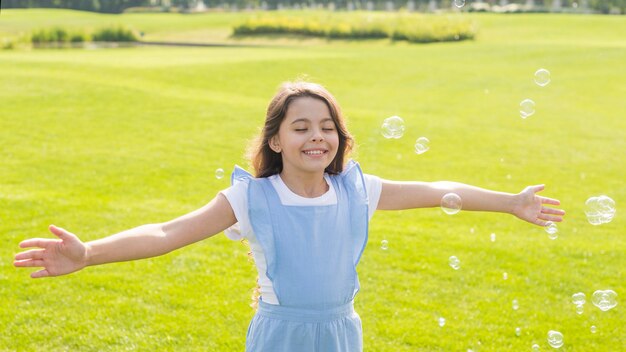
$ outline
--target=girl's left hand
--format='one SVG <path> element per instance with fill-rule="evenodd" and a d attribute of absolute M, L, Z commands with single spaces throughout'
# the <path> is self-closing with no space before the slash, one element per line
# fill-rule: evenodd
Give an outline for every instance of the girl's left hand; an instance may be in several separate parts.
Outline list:
<path fill-rule="evenodd" d="M 546 187 L 543 185 L 538 185 L 534 186 L 528 186 L 523 191 L 516 195 L 514 205 L 512 210 L 512 214 L 525 221 L 541 226 L 546 226 L 548 221 L 557 222 L 561 222 L 565 211 L 561 209 L 547 207 L 544 205 L 560 205 L 559 201 L 555 199 L 539 196 L 535 194 L 540 191 L 541 191 Z"/>

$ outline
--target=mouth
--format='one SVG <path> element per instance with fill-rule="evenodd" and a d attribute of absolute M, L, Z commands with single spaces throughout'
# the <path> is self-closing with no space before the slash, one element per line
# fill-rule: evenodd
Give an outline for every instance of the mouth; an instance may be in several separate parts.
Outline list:
<path fill-rule="evenodd" d="M 308 156 L 320 156 L 324 155 L 328 153 L 328 150 L 322 149 L 312 149 L 308 150 L 305 150 L 301 152 Z"/>

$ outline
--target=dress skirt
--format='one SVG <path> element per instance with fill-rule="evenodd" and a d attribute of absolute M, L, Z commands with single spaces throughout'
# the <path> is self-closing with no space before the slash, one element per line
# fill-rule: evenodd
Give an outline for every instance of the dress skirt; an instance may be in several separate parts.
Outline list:
<path fill-rule="evenodd" d="M 360 317 L 354 310 L 352 301 L 336 307 L 324 310 L 295 308 L 269 304 L 259 300 L 259 307 L 249 326 L 246 341 L 246 352 L 362 352 L 362 329 Z"/>

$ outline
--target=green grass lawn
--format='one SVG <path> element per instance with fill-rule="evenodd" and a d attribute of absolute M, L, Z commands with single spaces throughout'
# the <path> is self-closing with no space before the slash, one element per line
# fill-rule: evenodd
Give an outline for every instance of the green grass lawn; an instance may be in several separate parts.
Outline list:
<path fill-rule="evenodd" d="M 625 349 L 626 187 L 626 118 L 626 18 L 622 16 L 528 15 L 481 15 L 469 15 L 480 28 L 475 41 L 424 45 L 378 41 L 337 41 L 261 38 L 248 41 L 271 46 L 204 48 L 151 47 L 86 50 L 0 50 L 0 232 L 5 243 L 0 249 L 0 351 L 242 351 L 252 309 L 248 306 L 256 275 L 245 246 L 221 235 L 155 259 L 87 268 L 82 272 L 59 278 L 31 280 L 27 270 L 14 269 L 11 262 L 21 240 L 31 237 L 50 237 L 46 227 L 53 222 L 89 241 L 142 224 L 165 221 L 200 207 L 229 184 L 227 178 L 216 179 L 215 169 L 231 170 L 235 164 L 246 165 L 243 151 L 262 123 L 266 106 L 280 82 L 304 75 L 327 86 L 340 101 L 358 145 L 354 155 L 367 173 L 398 180 L 453 180 L 515 193 L 530 184 L 547 183 L 544 195 L 558 198 L 568 213 L 555 241 L 543 230 L 507 215 L 463 212 L 450 217 L 438 209 L 377 213 L 370 225 L 369 242 L 359 266 L 361 289 L 355 304 L 363 319 L 365 351 L 529 351 L 535 342 L 544 351 L 552 350 L 546 340 L 548 330 L 560 330 L 566 341 L 560 351 L 620 351 Z M 3 10 L 0 16 L 0 38 L 22 35 L 33 29 L 58 24 L 78 28 L 122 22 L 146 33 L 146 40 L 186 40 L 192 42 L 231 42 L 230 25 L 251 15 L 239 13 L 197 15 L 137 14 L 116 16 L 60 11 Z M 586 198 L 606 193 L 618 203 L 614 222 L 600 226 L 589 225 L 583 211 Z M 405 118 L 406 132 L 402 139 L 388 141 L 379 134 L 383 119 L 395 114 Z M 612 288 L 618 295 L 618 307 L 604 313 L 590 303 L 593 291 Z M 533 83 L 533 72 L 542 67 L 552 71 L 552 83 L 542 88 Z M 536 114 L 526 119 L 519 118 L 519 102 L 527 97 L 536 101 Z M 412 152 L 416 137 L 428 136 L 432 148 L 422 156 Z M 570 296 L 583 291 L 587 297 L 584 314 L 577 315 Z M 458 272 L 447 265 L 451 254 L 462 260 Z M 389 250 L 379 248 L 383 239 L 389 242 Z M 437 324 L 439 316 L 447 319 L 444 328 Z M 519 300 L 519 310 L 512 309 L 512 300 Z"/>

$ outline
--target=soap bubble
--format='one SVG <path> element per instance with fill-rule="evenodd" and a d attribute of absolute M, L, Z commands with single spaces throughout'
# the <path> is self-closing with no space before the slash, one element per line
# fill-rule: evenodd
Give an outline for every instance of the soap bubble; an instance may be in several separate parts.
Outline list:
<path fill-rule="evenodd" d="M 450 256 L 448 261 L 450 266 L 455 270 L 459 270 L 460 268 L 460 260 L 455 256 Z"/>
<path fill-rule="evenodd" d="M 495 233 L 491 233 L 490 236 L 490 238 L 491 242 L 495 242 L 496 240 L 496 235 Z"/>
<path fill-rule="evenodd" d="M 580 292 L 579 292 L 572 295 L 572 303 L 576 305 L 584 305 L 586 302 L 586 297 L 584 293 Z"/>
<path fill-rule="evenodd" d="M 512 306 L 513 310 L 518 310 L 519 308 L 519 303 L 517 299 L 514 299 L 512 302 Z"/>
<path fill-rule="evenodd" d="M 532 350 L 533 352 L 537 352 L 540 351 L 540 346 L 537 344 L 533 344 L 532 346 Z"/>
<path fill-rule="evenodd" d="M 508 279 L 508 275 L 507 272 L 503 272 L 503 280 L 507 280 Z"/>
<path fill-rule="evenodd" d="M 584 312 L 584 305 L 580 304 L 582 305 L 577 305 L 575 309 L 576 313 L 580 315 L 582 315 Z"/>
<path fill-rule="evenodd" d="M 535 103 L 533 100 L 529 99 L 524 99 L 520 104 L 520 117 L 524 118 L 524 119 L 534 114 L 535 112 Z"/>
<path fill-rule="evenodd" d="M 222 179 L 224 176 L 224 170 L 221 168 L 219 168 L 215 170 L 215 177 L 218 179 Z"/>
<path fill-rule="evenodd" d="M 558 229 L 557 224 L 551 221 L 547 221 L 545 227 L 545 231 L 549 234 L 549 238 L 553 240 L 555 240 L 558 236 Z"/>
<path fill-rule="evenodd" d="M 445 318 L 441 317 L 439 317 L 438 320 L 438 324 L 441 328 L 442 327 L 444 326 L 446 322 Z"/>
<path fill-rule="evenodd" d="M 594 333 L 594 335 L 597 331 L 597 327 L 594 325 L 593 324 L 590 328 L 591 333 Z"/>
<path fill-rule="evenodd" d="M 381 127 L 382 129 L 381 133 L 385 138 L 390 139 L 392 138 L 397 139 L 401 138 L 403 135 L 405 130 L 404 121 L 401 117 L 397 116 L 391 116 L 383 121 L 383 123 Z"/>
<path fill-rule="evenodd" d="M 459 8 L 463 7 L 465 4 L 465 0 L 454 0 L 454 5 Z"/>
<path fill-rule="evenodd" d="M 454 215 L 460 211 L 462 207 L 462 200 L 460 196 L 454 193 L 446 193 L 442 198 L 441 203 L 441 207 L 444 212 L 450 215 Z"/>
<path fill-rule="evenodd" d="M 564 343 L 564 339 L 562 333 L 558 332 L 559 331 L 550 330 L 548 333 L 548 337 L 547 339 L 550 346 L 554 348 L 558 348 L 562 347 Z"/>
<path fill-rule="evenodd" d="M 521 329 L 520 327 L 516 327 L 515 331 L 515 335 L 518 337 L 521 336 Z"/>
<path fill-rule="evenodd" d="M 422 154 L 429 150 L 429 144 L 430 142 L 428 138 L 424 137 L 419 137 L 416 141 L 414 146 L 416 155 L 417 154 Z"/>
<path fill-rule="evenodd" d="M 551 80 L 550 76 L 550 72 L 545 69 L 541 68 L 535 72 L 534 79 L 535 83 L 540 86 L 543 87 L 549 84 Z"/>
<path fill-rule="evenodd" d="M 601 195 L 596 197 L 590 197 L 585 203 L 585 213 L 589 222 L 593 225 L 599 225 L 611 222 L 614 216 L 616 211 L 615 206 L 615 201 L 609 197 L 605 195 Z"/>
<path fill-rule="evenodd" d="M 387 250 L 388 248 L 388 241 L 386 240 L 382 240 L 381 243 L 381 249 L 383 250 Z"/>
<path fill-rule="evenodd" d="M 593 304 L 603 311 L 607 311 L 615 307 L 617 303 L 616 299 L 617 295 L 613 290 L 598 290 L 593 293 L 592 300 Z"/>

